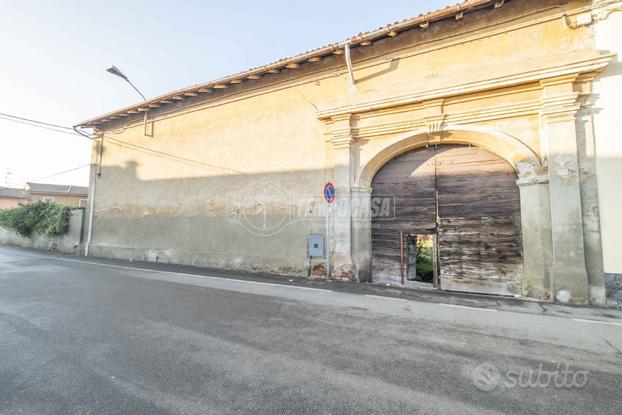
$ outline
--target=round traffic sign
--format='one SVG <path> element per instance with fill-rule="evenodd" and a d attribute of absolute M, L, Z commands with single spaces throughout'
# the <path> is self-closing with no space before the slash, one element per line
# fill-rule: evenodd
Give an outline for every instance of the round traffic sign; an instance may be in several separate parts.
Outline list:
<path fill-rule="evenodd" d="M 335 189 L 334 185 L 330 182 L 329 182 L 325 184 L 324 192 L 324 196 L 326 200 L 328 203 L 332 203 L 334 201 L 335 197 Z"/>

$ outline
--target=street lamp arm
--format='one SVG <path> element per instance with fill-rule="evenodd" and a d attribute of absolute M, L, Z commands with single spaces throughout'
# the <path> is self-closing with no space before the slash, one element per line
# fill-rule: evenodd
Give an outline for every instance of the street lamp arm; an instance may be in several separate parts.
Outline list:
<path fill-rule="evenodd" d="M 139 94 L 140 94 L 144 101 L 145 100 L 146 102 L 146 99 L 144 95 L 140 92 L 141 91 L 137 89 L 136 86 L 133 85 L 130 80 L 126 78 L 126 80 L 134 89 Z"/>
<path fill-rule="evenodd" d="M 123 79 L 130 84 L 135 91 L 146 101 L 146 98 L 134 84 L 132 84 L 128 77 L 120 70 L 115 66 L 113 65 L 106 69 L 107 73 L 108 72 Z"/>

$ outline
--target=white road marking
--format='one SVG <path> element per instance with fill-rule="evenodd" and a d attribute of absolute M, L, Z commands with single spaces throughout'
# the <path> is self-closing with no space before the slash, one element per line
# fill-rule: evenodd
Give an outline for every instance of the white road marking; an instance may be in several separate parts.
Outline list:
<path fill-rule="evenodd" d="M 603 321 L 599 320 L 583 319 L 575 318 L 572 320 L 579 322 L 589 323 L 596 324 L 612 325 L 617 326 L 622 326 L 622 323 L 617 322 Z"/>
<path fill-rule="evenodd" d="M 398 298 L 382 296 L 366 294 L 365 297 L 378 298 L 378 299 L 389 300 L 406 302 L 409 301 L 409 300 Z"/>
<path fill-rule="evenodd" d="M 496 312 L 499 310 L 494 309 L 490 309 L 477 307 L 465 306 L 452 304 L 442 303 L 438 303 L 438 305 L 447 307 L 458 308 L 476 310 L 490 312 Z"/>
<path fill-rule="evenodd" d="M 37 255 L 19 252 L 17 254 L 31 257 L 62 261 L 101 266 L 111 268 L 146 272 L 151 273 L 174 275 L 185 277 L 191 277 L 215 280 L 229 282 L 245 283 L 259 285 L 290 288 L 296 289 L 317 291 L 318 292 L 334 292 L 331 290 L 308 287 L 263 282 L 220 277 L 206 275 L 186 273 L 168 271 L 145 268 L 116 265 L 97 262 L 87 261 L 43 255 Z"/>

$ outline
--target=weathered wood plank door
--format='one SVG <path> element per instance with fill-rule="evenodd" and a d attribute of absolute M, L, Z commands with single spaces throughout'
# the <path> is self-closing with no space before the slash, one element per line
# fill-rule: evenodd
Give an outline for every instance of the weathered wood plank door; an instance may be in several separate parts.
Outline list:
<path fill-rule="evenodd" d="M 520 201 L 516 173 L 506 161 L 491 153 L 475 147 L 439 147 L 436 159 L 438 202 L 438 236 L 441 289 L 507 295 L 519 294 L 522 272 L 522 243 L 520 227 Z"/>
<path fill-rule="evenodd" d="M 400 277 L 400 230 L 406 234 L 437 234 L 440 289 L 509 295 L 520 292 L 520 281 L 522 273 L 522 249 L 520 229 L 520 202 L 515 172 L 509 164 L 499 157 L 479 148 L 454 145 L 443 145 L 436 147 L 422 148 L 401 155 L 388 162 L 378 173 L 372 183 L 373 190 L 372 197 L 395 197 L 395 218 L 372 218 L 372 272 L 375 280 Z"/>
<path fill-rule="evenodd" d="M 393 218 L 372 218 L 372 273 L 377 280 L 387 277 L 396 278 L 400 276 L 400 232 L 425 234 L 436 233 L 435 182 L 434 149 L 424 149 L 405 153 L 395 158 L 385 165 L 374 177 L 372 186 L 373 190 L 372 197 L 377 198 L 394 198 L 395 206 Z"/>

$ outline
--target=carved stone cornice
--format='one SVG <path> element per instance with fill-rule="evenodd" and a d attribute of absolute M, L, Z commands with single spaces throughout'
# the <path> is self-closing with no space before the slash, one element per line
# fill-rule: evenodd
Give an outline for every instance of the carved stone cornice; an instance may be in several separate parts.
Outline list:
<path fill-rule="evenodd" d="M 577 76 L 583 73 L 596 73 L 602 70 L 616 55 L 611 53 L 600 53 L 598 54 L 579 54 L 575 57 L 568 57 L 568 59 L 575 59 L 570 62 L 559 64 L 488 79 L 469 82 L 458 85 L 423 92 L 419 91 L 404 95 L 395 94 L 390 91 L 386 92 L 387 96 L 374 98 L 363 102 L 353 102 L 346 100 L 343 104 L 334 103 L 332 108 L 317 111 L 317 118 L 326 120 L 341 114 L 348 114 L 352 115 L 434 100 L 478 92 L 503 88 L 511 86 L 530 83 L 565 76 Z M 358 94 L 357 99 L 364 100 L 365 94 Z"/>
<path fill-rule="evenodd" d="M 622 1 L 616 0 L 596 0 L 594 3 L 594 7 L 592 11 L 592 15 L 594 19 L 599 21 L 607 19 L 609 15 L 615 12 L 622 11 Z"/>
<path fill-rule="evenodd" d="M 527 177 L 519 178 L 516 182 L 519 187 L 530 186 L 540 184 L 545 184 L 549 182 L 549 179 L 547 175 L 539 175 L 535 176 L 531 176 Z"/>
<path fill-rule="evenodd" d="M 540 80 L 543 92 L 542 96 L 540 116 L 545 120 L 555 120 L 557 119 L 564 120 L 570 117 L 574 118 L 575 114 L 580 108 L 579 98 L 580 92 L 575 89 L 575 82 L 578 77 L 578 73 L 570 75 Z"/>
<path fill-rule="evenodd" d="M 339 114 L 331 118 L 327 125 L 328 130 L 327 134 L 326 141 L 332 143 L 334 149 L 346 149 L 350 147 L 354 139 L 353 118 L 351 114 Z"/>

